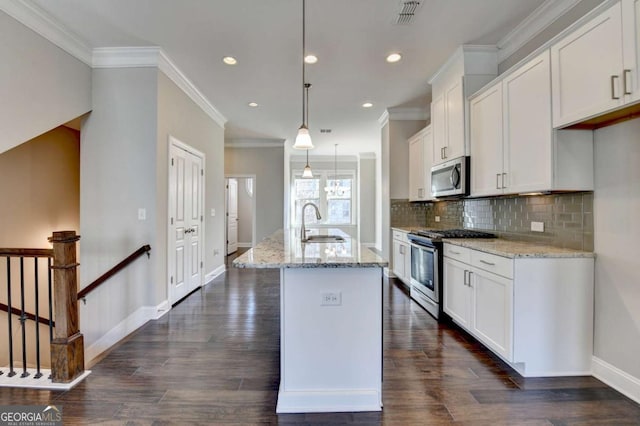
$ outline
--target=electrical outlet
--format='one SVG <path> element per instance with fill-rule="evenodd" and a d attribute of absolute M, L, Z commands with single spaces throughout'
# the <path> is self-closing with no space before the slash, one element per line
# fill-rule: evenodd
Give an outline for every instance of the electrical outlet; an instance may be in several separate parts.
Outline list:
<path fill-rule="evenodd" d="M 435 216 L 435 222 L 440 222 L 440 216 Z"/>
<path fill-rule="evenodd" d="M 536 222 L 532 221 L 531 224 L 531 231 L 536 232 L 544 232 L 544 222 Z"/>
<path fill-rule="evenodd" d="M 213 252 L 214 256 L 215 256 L 219 255 L 219 251 L 218 249 L 214 249 Z"/>
<path fill-rule="evenodd" d="M 146 220 L 146 209 L 144 208 L 139 208 L 138 211 L 138 220 Z"/>
<path fill-rule="evenodd" d="M 327 293 L 322 293 L 321 296 L 321 306 L 340 306 L 341 304 L 341 292 L 329 292 Z"/>
<path fill-rule="evenodd" d="M 215 217 L 216 215 L 216 209 L 214 208 L 212 208 L 210 212 L 211 217 Z"/>

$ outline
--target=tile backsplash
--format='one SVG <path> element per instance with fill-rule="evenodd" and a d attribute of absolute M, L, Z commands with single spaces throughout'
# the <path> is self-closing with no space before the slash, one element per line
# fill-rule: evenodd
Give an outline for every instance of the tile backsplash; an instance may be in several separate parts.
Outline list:
<path fill-rule="evenodd" d="M 593 251 L 593 192 L 580 192 L 576 193 L 555 194 L 534 196 L 521 196 L 443 201 L 428 203 L 410 203 L 406 200 L 391 200 L 391 226 L 412 226 L 428 228 L 461 228 L 481 230 L 492 232 L 505 239 L 516 239 L 531 242 L 589 251 Z M 544 232 L 531 232 L 531 221 L 544 222 Z M 440 216 L 440 222 L 435 221 L 436 216 Z"/>

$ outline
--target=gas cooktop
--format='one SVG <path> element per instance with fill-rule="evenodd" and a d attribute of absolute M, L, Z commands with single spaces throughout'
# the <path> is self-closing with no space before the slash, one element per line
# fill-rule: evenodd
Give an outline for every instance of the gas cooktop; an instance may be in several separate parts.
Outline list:
<path fill-rule="evenodd" d="M 493 234 L 485 232 L 466 229 L 457 229 L 435 230 L 431 230 L 426 229 L 422 230 L 413 231 L 412 233 L 423 237 L 429 238 L 433 240 L 445 238 L 493 238 L 497 237 Z"/>

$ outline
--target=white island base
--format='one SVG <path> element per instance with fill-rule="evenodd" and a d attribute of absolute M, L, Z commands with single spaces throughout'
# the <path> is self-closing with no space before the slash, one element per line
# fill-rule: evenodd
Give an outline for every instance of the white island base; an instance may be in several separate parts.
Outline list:
<path fill-rule="evenodd" d="M 380 411 L 382 406 L 382 267 L 324 267 L 281 268 L 281 379 L 276 412 L 282 413 Z"/>

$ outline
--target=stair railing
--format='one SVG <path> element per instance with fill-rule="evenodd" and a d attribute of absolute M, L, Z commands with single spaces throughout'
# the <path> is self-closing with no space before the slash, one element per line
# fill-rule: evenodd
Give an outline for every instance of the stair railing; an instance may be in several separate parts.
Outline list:
<path fill-rule="evenodd" d="M 81 299 L 143 254 L 150 256 L 150 245 L 144 245 L 79 292 L 77 292 L 77 278 L 76 243 L 81 238 L 72 231 L 53 232 L 49 239 L 54 249 L 0 249 L 0 259 L 6 258 L 7 286 L 7 304 L 0 303 L 0 311 L 7 312 L 9 348 L 9 377 L 16 375 L 14 360 L 12 316 L 18 316 L 21 327 L 22 347 L 22 378 L 30 376 L 27 370 L 27 355 L 26 320 L 35 321 L 36 357 L 36 371 L 34 378 L 42 378 L 40 355 L 40 325 L 47 325 L 49 330 L 51 365 L 51 382 L 67 383 L 72 381 L 84 372 L 84 341 L 79 329 L 79 314 L 77 300 Z M 34 284 L 35 314 L 26 311 L 25 290 L 25 261 L 33 257 L 34 271 L 33 280 Z M 40 278 L 43 274 L 40 270 L 39 258 L 47 259 L 46 273 L 48 306 L 48 318 L 40 317 Z M 12 272 L 13 267 L 19 264 L 20 309 L 13 306 Z M 0 369 L 0 375 L 5 373 Z"/>

